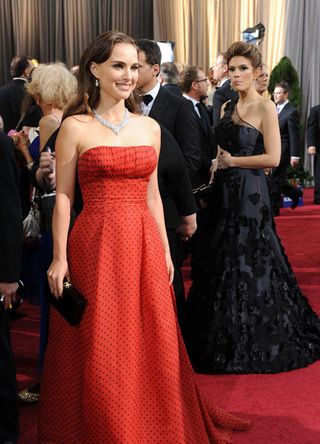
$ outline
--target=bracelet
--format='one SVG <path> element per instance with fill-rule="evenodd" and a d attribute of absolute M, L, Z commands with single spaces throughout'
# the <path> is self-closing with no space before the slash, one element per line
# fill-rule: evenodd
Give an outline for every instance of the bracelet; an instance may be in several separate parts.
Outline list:
<path fill-rule="evenodd" d="M 28 161 L 26 165 L 29 171 L 31 170 L 35 162 L 33 161 Z"/>

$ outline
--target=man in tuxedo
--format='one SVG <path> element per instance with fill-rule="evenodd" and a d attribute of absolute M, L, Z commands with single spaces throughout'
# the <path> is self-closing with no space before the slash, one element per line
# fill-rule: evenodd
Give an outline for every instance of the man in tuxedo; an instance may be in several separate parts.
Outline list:
<path fill-rule="evenodd" d="M 193 178 L 192 183 L 194 189 L 201 187 L 203 185 L 208 185 L 210 177 L 210 169 L 212 160 L 217 154 L 216 144 L 213 133 L 210 118 L 206 107 L 200 100 L 207 95 L 208 85 L 208 80 L 203 70 L 196 66 L 188 66 L 184 67 L 180 75 L 180 87 L 183 92 L 183 96 L 192 103 L 194 112 L 198 123 L 198 128 L 200 136 L 201 158 L 201 168 Z M 207 218 L 207 209 L 202 207 L 200 199 L 199 201 L 199 210 L 197 214 L 197 230 L 190 243 L 191 261 L 191 270 L 192 278 L 196 279 L 200 271 L 201 264 L 200 260 Z"/>
<path fill-rule="evenodd" d="M 0 88 L 0 115 L 2 116 L 4 123 L 4 132 L 6 133 L 12 129 L 16 128 L 21 116 L 21 107 L 25 94 L 25 86 L 31 72 L 34 67 L 30 58 L 24 55 L 18 55 L 13 58 L 10 67 L 10 73 L 13 79 L 10 83 Z"/>
<path fill-rule="evenodd" d="M 225 53 L 220 53 L 217 58 L 216 62 L 213 66 L 213 77 L 217 84 L 215 92 L 213 96 L 213 104 L 212 113 L 213 125 L 215 126 L 220 119 L 222 105 L 226 102 L 235 98 L 238 97 L 238 93 L 232 90 L 230 85 L 230 81 L 228 75 L 228 67 L 226 55 Z"/>
<path fill-rule="evenodd" d="M 139 65 L 138 90 L 142 97 L 141 105 L 143 114 L 153 118 L 164 128 L 161 135 L 161 146 L 159 164 L 159 182 L 164 210 L 167 234 L 172 258 L 175 270 L 173 285 L 177 304 L 179 323 L 183 332 L 185 301 L 183 281 L 181 271 L 182 258 L 181 249 L 181 238 L 190 238 L 192 234 L 186 236 L 183 224 L 179 228 L 179 216 L 184 216 L 178 209 L 194 204 L 192 189 L 185 186 L 185 192 L 179 192 L 180 187 L 174 180 L 170 179 L 170 193 L 163 190 L 161 178 L 168 175 L 168 168 L 172 168 L 168 153 L 173 155 L 177 146 L 181 150 L 188 174 L 191 179 L 197 173 L 201 166 L 200 140 L 196 118 L 193 111 L 191 103 L 182 97 L 172 93 L 158 82 L 161 60 L 161 51 L 156 42 L 145 39 L 137 40 Z M 193 213 L 197 209 L 194 205 Z M 192 215 L 189 211 L 186 215 Z"/>
<path fill-rule="evenodd" d="M 167 88 L 162 87 L 158 81 L 161 61 L 161 52 L 157 43 L 147 39 L 140 39 L 136 41 L 138 49 L 139 70 L 138 85 L 138 89 L 142 97 L 143 101 L 141 105 L 143 114 L 153 118 L 167 128 L 171 133 L 180 147 L 183 153 L 191 180 L 194 175 L 201 168 L 201 158 L 198 128 L 195 116 L 190 102 L 181 97 L 171 93 Z"/>
<path fill-rule="evenodd" d="M 0 131 L 0 209 L 1 213 L 0 222 L 0 291 L 1 295 L 0 310 L 0 443 L 16 443 L 18 436 L 18 413 L 16 383 L 14 361 L 11 346 L 8 322 L 10 306 L 15 299 L 21 267 L 22 241 L 22 220 L 18 182 L 18 177 L 14 152 L 15 146 L 10 138 Z"/>
<path fill-rule="evenodd" d="M 192 181 L 193 188 L 197 188 L 204 184 L 207 185 L 209 180 L 211 163 L 212 159 L 216 156 L 216 147 L 213 135 L 210 119 L 205 105 L 201 103 L 201 98 L 207 95 L 208 85 L 208 80 L 203 70 L 195 66 L 191 66 L 187 65 L 180 74 L 180 87 L 183 93 L 183 96 L 192 103 L 194 113 L 198 124 L 198 128 L 200 139 L 201 161 L 201 169 L 193 176 Z"/>
<path fill-rule="evenodd" d="M 172 260 L 175 268 L 173 285 L 175 293 L 178 319 L 182 334 L 184 332 L 185 320 L 185 300 L 184 285 L 181 270 L 181 249 L 180 238 L 186 242 L 192 237 L 197 227 L 196 220 L 196 215 L 197 207 L 194 198 L 191 184 L 182 151 L 172 135 L 164 126 L 161 125 L 161 147 L 158 166 L 158 177 L 159 189 L 163 206 L 166 230 L 169 243 Z"/>
<path fill-rule="evenodd" d="M 279 166 L 273 170 L 271 179 L 274 185 L 274 211 L 275 215 L 279 214 L 279 208 L 281 200 L 281 194 L 290 197 L 292 201 L 292 210 L 297 206 L 299 199 L 302 195 L 301 191 L 296 189 L 287 182 L 285 177 L 287 168 L 291 164 L 293 167 L 299 163 L 301 151 L 300 124 L 300 120 L 299 113 L 289 101 L 289 93 L 290 89 L 288 83 L 281 82 L 275 86 L 273 95 L 275 103 L 277 107 L 281 140 L 281 156 Z"/>
<path fill-rule="evenodd" d="M 308 118 L 307 129 L 307 138 L 308 154 L 314 156 L 314 174 L 315 178 L 314 195 L 314 203 L 320 206 L 320 105 L 311 108 L 310 113 Z"/>

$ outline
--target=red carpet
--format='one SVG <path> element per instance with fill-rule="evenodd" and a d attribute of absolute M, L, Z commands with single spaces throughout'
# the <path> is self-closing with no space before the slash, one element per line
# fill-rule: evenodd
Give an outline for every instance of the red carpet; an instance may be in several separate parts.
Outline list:
<path fill-rule="evenodd" d="M 209 397 L 216 400 L 229 411 L 251 419 L 253 424 L 249 432 L 234 434 L 234 444 L 320 444 L 320 361 L 307 368 L 274 375 L 255 375 L 197 376 L 200 385 Z M 277 220 L 278 232 L 302 289 L 315 310 L 320 314 L 320 236 L 318 232 L 320 224 L 320 206 L 312 205 L 312 190 L 307 189 L 304 194 L 305 205 L 294 210 L 284 208 Z M 28 386 L 36 378 L 36 362 L 38 342 L 38 308 L 25 303 L 23 307 L 28 316 L 12 323 L 12 339 L 16 360 L 19 388 Z M 18 444 L 36 444 L 36 406 L 21 406 L 21 438 Z M 191 284 L 188 280 L 188 269 L 185 268 L 186 285 Z"/>

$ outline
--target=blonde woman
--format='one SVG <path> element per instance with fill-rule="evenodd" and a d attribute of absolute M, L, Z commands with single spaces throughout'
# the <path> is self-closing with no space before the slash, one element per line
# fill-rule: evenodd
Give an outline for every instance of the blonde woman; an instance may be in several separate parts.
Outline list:
<path fill-rule="evenodd" d="M 41 213 L 41 230 L 42 234 L 40 247 L 42 260 L 38 263 L 38 280 L 40 299 L 40 342 L 38 367 L 41 371 L 47 342 L 48 318 L 48 289 L 46 275 L 46 271 L 52 259 L 52 236 L 51 232 L 52 214 L 55 201 L 55 143 L 65 107 L 75 96 L 77 89 L 77 81 L 74 75 L 62 63 L 40 64 L 33 72 L 31 81 L 27 86 L 27 91 L 44 113 L 39 123 L 40 150 L 39 159 L 35 162 L 29 160 L 28 164 L 32 183 L 39 191 L 41 198 L 39 202 Z M 28 403 L 36 402 L 39 398 L 39 384 L 24 390 L 19 393 L 19 400 Z M 27 152 L 28 146 L 23 146 L 23 138 L 19 148 Z"/>

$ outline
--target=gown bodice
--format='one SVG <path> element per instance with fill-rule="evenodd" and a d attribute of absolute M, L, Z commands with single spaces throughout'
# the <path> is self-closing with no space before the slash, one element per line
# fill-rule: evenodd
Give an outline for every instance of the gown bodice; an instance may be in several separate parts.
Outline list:
<path fill-rule="evenodd" d="M 229 152 L 233 156 L 237 156 L 237 157 L 258 155 L 264 153 L 263 137 L 262 133 L 256 128 L 251 125 L 247 122 L 241 119 L 236 108 L 237 100 L 227 102 L 225 109 L 225 114 L 216 126 L 215 131 L 218 145 Z"/>
<path fill-rule="evenodd" d="M 78 166 L 78 176 L 83 198 L 85 208 L 93 205 L 97 205 L 100 201 L 104 206 L 113 201 L 146 203 L 146 196 L 149 179 L 157 164 L 157 155 L 155 149 L 151 146 L 97 146 L 87 150 L 80 155 Z"/>

